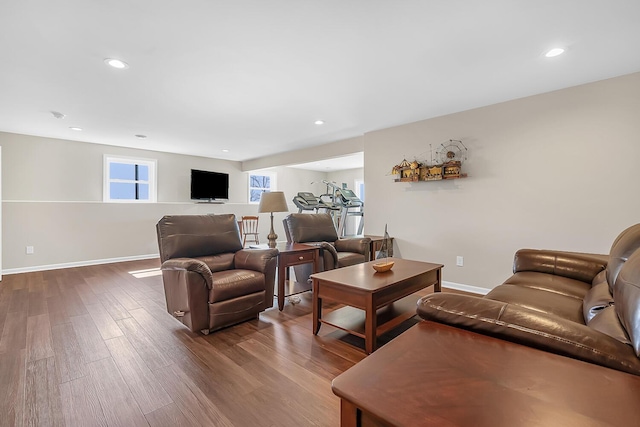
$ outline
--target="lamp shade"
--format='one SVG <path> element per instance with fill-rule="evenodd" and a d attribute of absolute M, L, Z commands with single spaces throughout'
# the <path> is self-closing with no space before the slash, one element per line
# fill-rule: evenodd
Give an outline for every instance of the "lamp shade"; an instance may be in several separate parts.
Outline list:
<path fill-rule="evenodd" d="M 261 194 L 258 210 L 259 213 L 282 212 L 288 212 L 288 206 L 285 197 L 284 192 L 278 191 L 273 192 L 265 192 Z"/>

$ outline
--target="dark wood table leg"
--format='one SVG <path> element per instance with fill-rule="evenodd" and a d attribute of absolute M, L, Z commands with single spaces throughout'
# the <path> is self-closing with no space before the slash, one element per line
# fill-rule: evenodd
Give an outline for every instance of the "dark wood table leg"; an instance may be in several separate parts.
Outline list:
<path fill-rule="evenodd" d="M 356 427 L 358 424 L 358 410 L 356 406 L 350 402 L 344 399 L 341 399 L 340 404 L 340 427 Z"/>
<path fill-rule="evenodd" d="M 365 350 L 368 355 L 374 352 L 376 348 L 376 341 L 377 317 L 377 313 L 375 309 L 373 294 L 369 294 L 367 297 L 365 307 Z"/>
<path fill-rule="evenodd" d="M 313 278 L 313 287 L 312 306 L 312 310 L 313 314 L 312 319 L 312 328 L 315 336 L 319 331 L 321 324 L 320 320 L 322 316 L 322 300 L 319 296 L 319 284 L 317 280 Z"/>
<path fill-rule="evenodd" d="M 437 275 L 437 282 L 434 286 L 434 292 L 441 292 L 441 269 L 438 269 L 436 273 Z"/>
<path fill-rule="evenodd" d="M 284 298 L 285 290 L 285 283 L 287 279 L 286 275 L 288 268 L 285 267 L 284 262 L 280 259 L 278 262 L 278 307 L 281 312 L 284 308 L 285 296 Z"/>

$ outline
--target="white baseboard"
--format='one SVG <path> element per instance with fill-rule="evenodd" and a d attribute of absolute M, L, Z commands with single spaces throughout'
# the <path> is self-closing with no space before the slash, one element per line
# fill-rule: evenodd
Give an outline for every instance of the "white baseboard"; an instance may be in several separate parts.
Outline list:
<path fill-rule="evenodd" d="M 442 287 L 457 290 L 478 294 L 485 295 L 492 290 L 490 289 L 469 285 L 446 281 L 442 281 Z"/>
<path fill-rule="evenodd" d="M 146 255 L 140 255 L 136 256 L 122 257 L 103 259 L 82 261 L 56 264 L 34 266 L 9 269 L 1 270 L 3 275 L 42 271 L 59 269 L 88 266 L 113 263 L 148 259 L 159 258 L 159 254 L 148 254 Z"/>

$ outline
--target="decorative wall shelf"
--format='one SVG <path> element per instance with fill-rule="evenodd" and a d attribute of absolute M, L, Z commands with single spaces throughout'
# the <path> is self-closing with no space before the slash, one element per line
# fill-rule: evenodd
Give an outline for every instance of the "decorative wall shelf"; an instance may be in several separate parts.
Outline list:
<path fill-rule="evenodd" d="M 400 168 L 398 171 L 400 176 L 393 181 L 397 182 L 407 182 L 430 181 L 434 181 L 451 179 L 466 178 L 468 174 L 464 173 L 461 173 L 461 166 L 460 162 L 451 162 L 441 165 L 429 166 L 425 165 L 421 165 L 415 168 Z"/>
<path fill-rule="evenodd" d="M 416 160 L 409 162 L 405 159 L 399 164 L 393 167 L 392 174 L 397 176 L 394 182 L 406 182 L 433 181 L 462 178 L 468 177 L 466 173 L 462 173 L 462 161 L 466 159 L 466 153 L 467 149 L 461 141 L 457 140 L 449 140 L 448 142 L 441 145 L 437 153 L 439 159 L 439 163 L 435 162 L 433 156 L 429 165 L 427 162 L 420 162 Z"/>

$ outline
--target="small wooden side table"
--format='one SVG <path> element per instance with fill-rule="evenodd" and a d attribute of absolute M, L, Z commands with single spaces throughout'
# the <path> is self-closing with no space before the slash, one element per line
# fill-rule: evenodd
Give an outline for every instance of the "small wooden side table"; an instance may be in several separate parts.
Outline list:
<path fill-rule="evenodd" d="M 293 282 L 290 280 L 289 267 L 309 263 L 313 263 L 313 272 L 316 273 L 320 271 L 320 247 L 311 245 L 296 243 L 283 243 L 276 246 L 279 250 L 278 261 L 278 279 L 277 288 L 278 310 L 283 311 L 285 298 L 286 297 L 313 289 L 311 283 L 307 283 Z"/>

